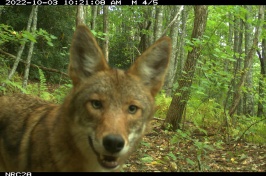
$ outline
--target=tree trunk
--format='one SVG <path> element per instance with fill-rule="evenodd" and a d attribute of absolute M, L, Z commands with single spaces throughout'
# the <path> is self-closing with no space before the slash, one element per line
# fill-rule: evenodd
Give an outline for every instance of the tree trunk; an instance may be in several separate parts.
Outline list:
<path fill-rule="evenodd" d="M 201 45 L 196 45 L 196 43 L 193 47 L 192 51 L 189 52 L 185 64 L 184 68 L 183 73 L 178 81 L 179 86 L 177 90 L 175 92 L 166 117 L 166 121 L 165 122 L 170 124 L 171 125 L 173 130 L 180 128 L 180 123 L 183 115 L 185 111 L 186 107 L 190 94 L 190 88 L 192 84 L 192 79 L 193 79 L 197 61 L 198 57 L 199 59 L 201 49 Z M 204 6 L 198 5 L 199 6 L 194 6 L 194 15 L 195 13 L 193 32 L 192 31 L 191 41 L 196 38 L 197 39 L 201 40 L 201 38 L 205 30 L 207 18 L 208 6 Z M 165 127 L 165 124 L 163 124 L 163 127 Z"/>
<path fill-rule="evenodd" d="M 155 42 L 154 39 L 154 30 L 155 24 L 154 26 L 154 21 L 152 21 L 152 23 L 150 27 L 150 30 L 151 32 L 148 37 L 148 46 L 150 46 Z M 149 11 L 149 16 L 154 19 L 155 19 L 156 6 L 152 6 L 148 9 Z"/>
<path fill-rule="evenodd" d="M 91 30 L 95 30 L 96 26 L 97 11 L 98 6 L 91 6 Z"/>
<path fill-rule="evenodd" d="M 28 54 L 26 61 L 24 76 L 22 86 L 25 90 L 26 89 L 29 73 L 30 66 L 33 50 L 35 42 L 31 41 Z M 37 25 L 37 20 L 38 6 L 33 6 L 34 10 L 33 17 L 33 22 L 32 26 L 31 31 L 34 37 L 35 35 L 36 37 L 35 33 Z"/>
<path fill-rule="evenodd" d="M 163 10 L 164 6 L 156 6 L 155 24 L 154 29 L 154 41 L 155 41 L 160 38 L 162 34 L 163 22 Z"/>
<path fill-rule="evenodd" d="M 227 45 L 231 47 L 232 45 L 233 47 L 233 34 L 234 28 L 233 24 L 229 22 L 228 32 Z M 226 112 L 227 107 L 228 109 L 228 105 L 229 97 L 231 96 L 231 92 L 233 85 L 235 77 L 231 80 L 231 84 L 229 88 L 227 93 L 226 98 L 223 103 L 224 107 L 224 112 Z M 224 63 L 224 71 L 227 72 L 232 71 L 228 68 L 230 68 L 229 65 L 231 62 L 228 61 Z M 230 12 L 228 14 L 228 19 L 233 19 L 233 14 L 234 13 Z"/>
<path fill-rule="evenodd" d="M 254 103 L 253 86 L 252 65 L 253 65 L 251 61 L 251 67 L 247 74 L 247 77 L 245 85 L 246 89 L 243 100 L 243 106 L 244 114 L 248 116 L 254 116 Z M 251 35 L 252 31 L 252 27 L 250 23 L 248 21 L 250 18 L 251 10 L 251 6 L 249 5 L 245 5 L 245 8 L 247 11 L 245 19 L 245 55 L 248 55 L 248 51 L 249 51 L 252 44 Z"/>
<path fill-rule="evenodd" d="M 169 25 L 171 25 L 170 28 L 170 36 L 172 40 L 172 52 L 170 61 L 169 66 L 168 72 L 166 77 L 164 87 L 168 96 L 171 96 L 174 79 L 177 67 L 177 63 L 178 43 L 178 29 L 179 23 L 178 16 L 180 16 L 182 9 L 183 11 L 183 6 L 170 6 L 172 13 L 171 15 L 173 20 L 172 21 Z M 165 31 L 164 33 L 166 33 Z"/>
<path fill-rule="evenodd" d="M 142 33 L 140 37 L 139 48 L 138 46 L 140 53 L 143 53 L 148 47 L 148 42 L 149 44 L 147 34 L 143 33 Z M 140 25 L 140 31 L 145 30 L 145 31 L 149 30 L 149 29 L 151 25 L 151 21 L 149 20 L 150 21 L 145 21 L 141 24 Z"/>
<path fill-rule="evenodd" d="M 109 49 L 109 44 L 108 29 L 109 31 L 108 27 L 109 29 L 108 22 L 108 7 L 110 6 L 106 5 L 103 8 L 103 33 L 107 34 L 105 35 L 105 39 L 103 43 L 103 52 L 105 57 L 108 63 L 109 59 L 108 58 L 109 56 L 108 49 L 109 51 L 108 47 Z"/>
<path fill-rule="evenodd" d="M 266 87 L 266 40 L 264 37 L 262 40 L 262 55 L 258 52 L 261 68 L 260 76 L 259 81 L 259 96 L 258 107 L 257 116 L 260 117 L 266 116 L 266 114 L 264 110 L 266 102 L 265 97 L 266 91 L 265 93 Z M 266 30 L 266 24 L 264 24 L 263 29 Z M 265 19 L 264 22 L 266 21 Z"/>
<path fill-rule="evenodd" d="M 83 24 L 85 24 L 85 19 L 84 10 L 84 6 L 80 5 L 78 6 L 77 7 L 76 22 L 76 26 Z"/>
<path fill-rule="evenodd" d="M 242 58 L 241 58 L 243 54 L 242 46 L 243 44 L 243 32 L 244 26 L 242 18 L 239 22 L 240 22 L 239 27 L 239 32 L 238 36 L 239 38 L 239 42 L 237 48 L 237 52 L 239 55 L 238 59 L 237 57 L 237 61 L 238 67 L 237 65 L 238 70 L 236 71 L 240 71 L 240 70 L 242 66 Z M 237 107 L 237 114 L 239 115 L 243 114 L 243 102 L 242 97 L 240 97 L 239 104 Z"/>
<path fill-rule="evenodd" d="M 240 101 L 241 95 L 241 89 L 243 86 L 246 79 L 247 73 L 250 68 L 251 62 L 252 64 L 253 57 L 256 51 L 256 49 L 258 45 L 258 41 L 260 37 L 261 32 L 264 18 L 264 6 L 260 4 L 259 9 L 258 24 L 257 24 L 255 33 L 252 46 L 248 53 L 249 54 L 245 57 L 244 66 L 244 67 L 241 72 L 241 76 L 239 81 L 236 87 L 236 91 L 233 97 L 232 104 L 229 111 L 229 115 L 232 117 L 235 112 Z"/>
<path fill-rule="evenodd" d="M 186 24 L 188 16 L 188 14 L 191 8 L 188 6 L 184 6 L 184 10 L 182 12 L 181 19 L 182 23 L 181 24 L 180 39 L 179 44 L 180 42 L 179 49 L 179 58 L 178 62 L 177 69 L 174 80 L 174 82 L 177 82 L 182 72 L 183 67 L 185 60 L 186 55 L 185 50 L 185 38 L 187 34 L 186 27 L 187 26 Z"/>
<path fill-rule="evenodd" d="M 243 24 L 241 20 L 238 16 L 239 15 L 234 15 L 234 49 L 234 58 L 236 61 L 234 65 L 234 75 L 232 83 L 233 96 L 236 94 L 237 90 L 237 83 L 239 78 L 238 77 L 239 72 L 240 74 L 241 66 L 241 53 L 243 34 L 241 31 L 243 26 Z M 238 107 L 239 108 L 239 105 L 237 105 L 237 109 Z M 239 109 L 238 109 L 238 113 L 240 112 Z M 239 5 L 238 8 L 241 8 Z M 231 92 L 231 90 L 227 91 L 230 92 Z M 239 101 L 240 103 L 240 100 Z"/>

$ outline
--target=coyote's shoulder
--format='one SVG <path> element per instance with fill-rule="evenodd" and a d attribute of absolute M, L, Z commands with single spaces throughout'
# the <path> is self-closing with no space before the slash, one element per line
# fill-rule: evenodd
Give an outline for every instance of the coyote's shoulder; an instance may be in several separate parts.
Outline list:
<path fill-rule="evenodd" d="M 119 169 L 132 152 L 144 133 L 149 121 L 153 115 L 154 111 L 154 98 L 156 94 L 160 89 L 163 83 L 168 64 L 171 47 L 171 43 L 169 37 L 163 37 L 145 51 L 128 70 L 122 70 L 110 68 L 105 60 L 101 50 L 92 34 L 85 26 L 82 25 L 77 27 L 73 37 L 70 53 L 69 75 L 74 86 L 61 105 L 53 104 L 44 101 L 27 95 L 20 95 L 4 96 L 0 97 L 0 171 L 115 171 Z"/>

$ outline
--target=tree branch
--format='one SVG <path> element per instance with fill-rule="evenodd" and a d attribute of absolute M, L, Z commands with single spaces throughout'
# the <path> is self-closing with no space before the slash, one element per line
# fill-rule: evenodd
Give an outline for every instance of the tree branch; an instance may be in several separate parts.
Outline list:
<path fill-rule="evenodd" d="M 168 25 L 162 34 L 162 36 L 166 35 L 167 30 L 172 26 L 174 22 L 175 22 L 182 11 L 184 7 L 183 5 L 182 5 L 177 13 L 173 19 Z"/>

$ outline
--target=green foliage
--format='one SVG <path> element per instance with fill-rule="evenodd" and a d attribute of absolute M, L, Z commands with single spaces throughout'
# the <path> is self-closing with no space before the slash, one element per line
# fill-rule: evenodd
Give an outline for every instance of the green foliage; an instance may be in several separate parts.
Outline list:
<path fill-rule="evenodd" d="M 91 30 L 91 31 L 96 38 L 103 40 L 105 40 L 105 38 L 104 38 L 107 34 L 100 31 L 96 32 L 95 30 Z"/>
<path fill-rule="evenodd" d="M 62 85 L 53 92 L 52 94 L 54 98 L 54 101 L 58 103 L 62 103 L 65 97 L 69 92 L 69 91 L 72 87 L 72 84 L 68 83 L 66 84 L 64 84 Z"/>
<path fill-rule="evenodd" d="M 158 117 L 165 118 L 166 115 L 171 102 L 172 98 L 166 96 L 166 95 L 163 91 L 157 95 L 155 99 L 155 101 L 157 106 L 156 110 L 157 109 L 155 113 L 155 116 Z"/>
<path fill-rule="evenodd" d="M 212 144 L 211 144 L 206 136 L 205 138 L 204 136 L 203 141 L 201 141 L 192 137 L 190 131 L 188 130 L 185 131 L 177 130 L 174 134 L 170 141 L 170 144 L 173 146 L 179 146 L 181 142 L 182 143 L 191 143 L 190 146 L 191 146 L 190 149 L 192 153 L 195 153 L 196 150 L 196 157 L 194 158 L 188 158 L 180 153 L 176 153 L 176 154 L 171 151 L 167 154 L 170 158 L 167 158 L 174 161 L 181 159 L 186 161 L 188 165 L 190 165 L 194 167 L 199 169 L 199 171 L 207 171 L 210 169 L 206 164 L 202 162 L 202 157 L 208 158 L 207 150 L 208 151 L 213 151 L 218 148 L 220 148 L 221 142 Z M 194 166 L 198 165 L 198 167 L 196 167 Z"/>
<path fill-rule="evenodd" d="M 194 122 L 195 125 L 201 127 L 208 127 L 219 128 L 221 124 L 222 126 L 223 121 L 221 120 L 223 116 L 223 109 L 220 104 L 217 103 L 215 99 L 205 99 L 205 102 L 200 101 L 200 99 L 195 95 L 190 101 L 189 99 L 187 112 L 188 118 L 188 120 Z M 201 96 L 203 95 L 198 95 Z"/>
<path fill-rule="evenodd" d="M 42 29 L 41 27 L 37 32 L 37 36 L 40 37 L 44 38 L 47 42 L 48 45 L 50 46 L 54 46 L 52 42 L 52 40 L 58 39 L 57 38 L 57 37 L 53 35 L 48 33 L 47 31 Z"/>
<path fill-rule="evenodd" d="M 46 79 L 44 74 L 42 70 L 40 68 L 39 70 L 38 68 L 40 81 L 39 86 L 39 94 L 41 98 L 45 100 L 49 100 L 53 98 L 50 96 L 52 96 L 48 91 L 47 85 L 46 83 Z"/>
<path fill-rule="evenodd" d="M 8 80 L 4 80 L 1 82 L 5 84 L 5 88 L 2 88 L 3 91 L 7 90 L 8 88 L 8 90 L 13 92 L 17 92 L 19 91 L 25 93 L 29 93 L 22 87 L 21 83 L 15 82 Z"/>
<path fill-rule="evenodd" d="M 12 80 L 7 80 L 8 72 L 9 68 L 8 67 L 2 59 L 0 56 L 0 94 L 15 93 L 24 93 L 28 94 L 29 92 L 22 87 L 22 84 L 21 77 L 19 77 L 17 73 L 14 75 Z M 5 86 L 2 86 L 3 85 Z"/>
<path fill-rule="evenodd" d="M 0 46 L 4 44 L 12 41 L 16 41 L 18 38 L 16 33 L 12 28 L 11 26 L 3 24 L 0 24 Z"/>
<path fill-rule="evenodd" d="M 246 141 L 254 143 L 265 144 L 266 142 L 266 130 L 265 132 L 266 126 L 266 119 L 263 120 L 263 119 L 256 117 L 251 117 L 247 118 L 244 116 L 240 116 L 238 120 L 239 124 L 238 123 L 238 128 L 231 129 L 232 131 L 232 136 L 236 139 L 234 140 L 239 140 L 241 136 L 242 141 L 243 140 L 247 140 Z"/>

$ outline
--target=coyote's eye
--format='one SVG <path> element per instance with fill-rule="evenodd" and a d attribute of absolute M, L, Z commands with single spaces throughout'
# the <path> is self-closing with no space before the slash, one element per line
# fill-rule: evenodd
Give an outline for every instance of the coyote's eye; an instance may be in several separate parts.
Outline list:
<path fill-rule="evenodd" d="M 97 100 L 92 100 L 91 103 L 93 107 L 93 108 L 98 109 L 102 108 L 102 104 L 101 101 Z"/>
<path fill-rule="evenodd" d="M 128 112 L 131 114 L 135 114 L 138 108 L 138 107 L 134 105 L 130 105 L 128 108 Z"/>

